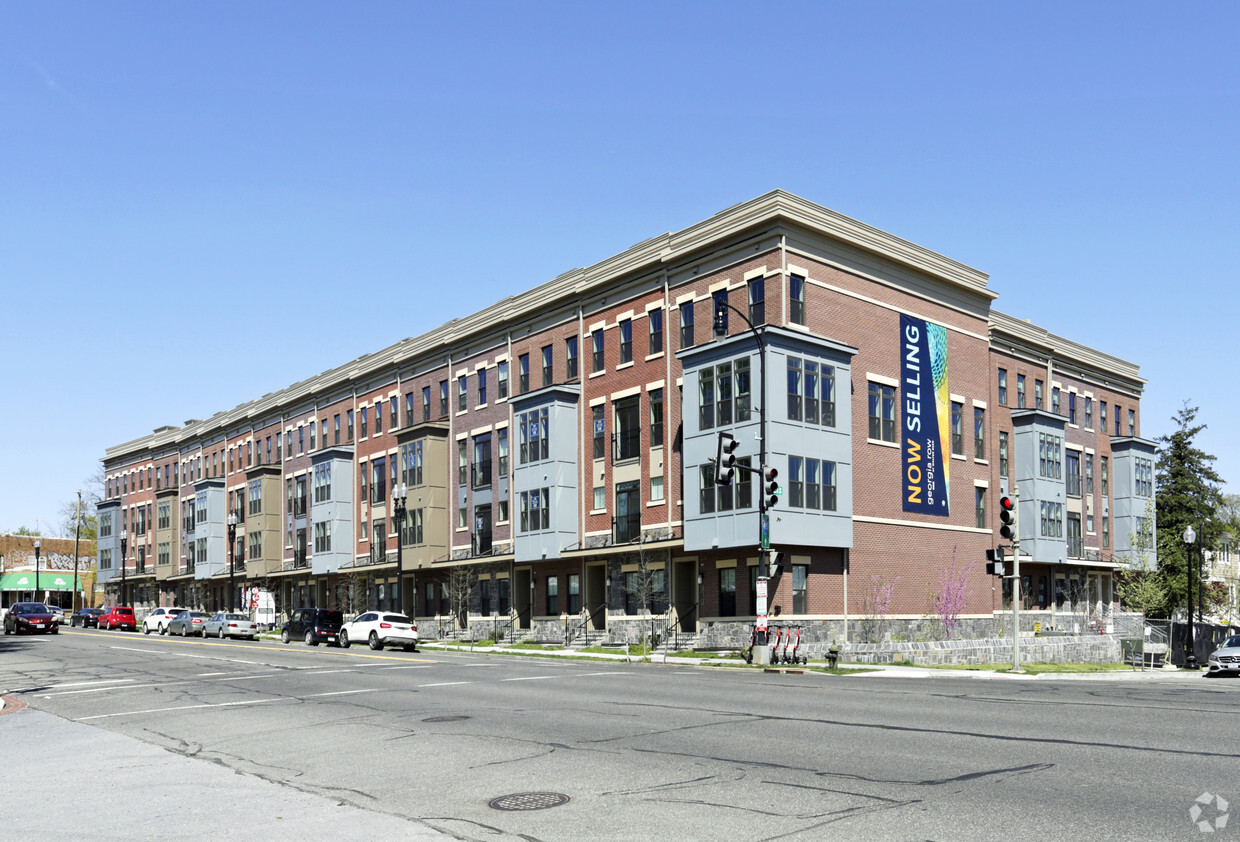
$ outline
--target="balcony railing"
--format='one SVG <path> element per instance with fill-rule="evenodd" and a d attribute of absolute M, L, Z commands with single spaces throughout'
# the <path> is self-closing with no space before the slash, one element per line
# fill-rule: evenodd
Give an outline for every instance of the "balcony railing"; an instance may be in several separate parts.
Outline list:
<path fill-rule="evenodd" d="M 613 518 L 613 543 L 618 544 L 627 543 L 639 537 L 641 532 L 641 519 L 640 514 L 630 514 Z"/>
<path fill-rule="evenodd" d="M 471 547 L 472 555 L 477 556 L 486 555 L 491 553 L 493 548 L 492 533 L 490 530 L 472 532 Z"/>

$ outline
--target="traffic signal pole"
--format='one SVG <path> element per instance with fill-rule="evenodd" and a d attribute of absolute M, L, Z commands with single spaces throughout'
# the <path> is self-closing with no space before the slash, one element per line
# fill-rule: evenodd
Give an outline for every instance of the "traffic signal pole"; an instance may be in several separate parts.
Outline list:
<path fill-rule="evenodd" d="M 1013 666 L 1012 671 L 1018 673 L 1023 672 L 1020 659 L 1020 619 L 1021 585 L 1019 547 L 1018 492 L 1014 490 L 1010 497 L 1004 496 L 1000 498 L 1000 535 L 1010 541 L 1012 549 L 1013 611 Z"/>

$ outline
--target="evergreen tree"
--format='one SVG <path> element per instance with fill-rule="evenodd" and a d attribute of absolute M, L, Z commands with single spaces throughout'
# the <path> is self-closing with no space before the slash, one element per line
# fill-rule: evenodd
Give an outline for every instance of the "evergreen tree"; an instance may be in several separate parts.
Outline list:
<path fill-rule="evenodd" d="M 1209 547 L 1227 527 L 1221 516 L 1224 510 L 1221 491 L 1222 481 L 1213 466 L 1214 458 L 1195 445 L 1195 439 L 1207 426 L 1196 422 L 1198 407 L 1190 407 L 1186 403 L 1173 419 L 1179 429 L 1158 439 L 1156 511 L 1158 556 L 1158 564 L 1168 586 L 1168 601 L 1158 613 L 1168 617 L 1173 610 L 1187 608 L 1188 550 L 1183 539 L 1184 530 L 1191 525 L 1198 536 L 1191 549 L 1193 566 L 1196 574 L 1193 586 L 1195 604 L 1200 592 L 1201 550 Z"/>

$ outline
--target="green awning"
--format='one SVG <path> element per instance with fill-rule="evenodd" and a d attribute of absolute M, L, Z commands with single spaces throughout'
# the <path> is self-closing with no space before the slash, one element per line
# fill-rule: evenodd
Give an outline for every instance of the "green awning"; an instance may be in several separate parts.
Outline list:
<path fill-rule="evenodd" d="M 79 578 L 77 589 L 73 587 L 75 574 L 58 571 L 39 571 L 38 578 L 38 591 L 66 591 L 81 590 Z M 23 571 L 15 573 L 7 573 L 0 576 L 0 591 L 14 591 L 31 592 L 36 590 L 36 575 L 34 571 Z"/>

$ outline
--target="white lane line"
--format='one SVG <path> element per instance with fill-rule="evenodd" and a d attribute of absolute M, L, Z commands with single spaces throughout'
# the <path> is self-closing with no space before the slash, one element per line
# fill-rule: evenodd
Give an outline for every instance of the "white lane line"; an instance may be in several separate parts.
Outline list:
<path fill-rule="evenodd" d="M 312 694 L 306 698 L 309 698 L 353 694 L 373 692 L 377 691 L 381 688 L 372 688 L 368 689 L 360 689 L 322 693 L 318 694 Z"/>
<path fill-rule="evenodd" d="M 378 665 L 388 669 L 392 670 L 399 669 L 431 669 L 435 667 L 432 665 Z"/>
<path fill-rule="evenodd" d="M 138 711 L 131 711 L 88 716 L 73 720 L 79 722 L 103 718 L 107 718 L 138 715 L 183 710 L 248 705 L 285 701 L 289 701 L 292 699 L 278 698 L 210 704 L 191 705 Z"/>
<path fill-rule="evenodd" d="M 552 676 L 549 675 L 545 676 L 539 676 L 523 677 L 504 679 L 500 680 L 503 682 L 520 681 L 539 680 L 555 678 L 561 678 L 566 676 Z"/>
<path fill-rule="evenodd" d="M 164 652 L 163 654 L 179 657 L 195 659 L 200 659 L 221 661 L 229 663 L 235 663 L 270 667 L 275 665 L 269 662 L 261 662 L 243 659 L 222 657 L 217 655 L 203 655 L 175 652 Z M 144 654 L 150 654 L 150 650 L 146 650 L 138 648 L 117 646 L 109 647 L 118 650 L 140 652 Z"/>
<path fill-rule="evenodd" d="M 467 684 L 472 682 L 466 682 L 450 682 L 418 685 L 418 687 L 434 687 L 449 686 L 462 685 Z"/>
<path fill-rule="evenodd" d="M 110 684 L 130 682 L 137 680 L 132 678 L 120 678 L 118 679 L 113 679 L 79 682 L 62 684 L 45 687 L 44 689 L 55 690 L 63 688 L 86 686 L 95 686 L 103 684 Z"/>
<path fill-rule="evenodd" d="M 467 664 L 463 666 L 470 667 L 496 667 L 500 664 L 482 663 L 478 663 L 476 664 Z"/>
<path fill-rule="evenodd" d="M 192 681 L 167 681 L 147 684 L 132 684 L 121 687 L 98 687 L 80 690 L 71 690 L 41 695 L 40 698 L 48 698 L 53 696 L 89 693 L 95 693 L 105 691 L 126 691 L 132 689 L 143 689 L 153 687 L 171 687 L 195 683 Z M 240 675 L 230 675 L 223 678 L 216 678 L 212 680 L 228 681 L 276 676 L 282 673 L 266 673 L 262 674 Z"/>
<path fill-rule="evenodd" d="M 223 675 L 227 675 L 227 673 L 221 672 L 214 672 L 212 673 L 203 673 L 197 674 L 197 677 L 209 677 Z"/>
<path fill-rule="evenodd" d="M 616 672 L 612 672 L 605 672 L 581 674 L 577 674 L 569 677 L 584 677 L 607 676 L 619 676 L 625 673 Z"/>

